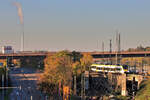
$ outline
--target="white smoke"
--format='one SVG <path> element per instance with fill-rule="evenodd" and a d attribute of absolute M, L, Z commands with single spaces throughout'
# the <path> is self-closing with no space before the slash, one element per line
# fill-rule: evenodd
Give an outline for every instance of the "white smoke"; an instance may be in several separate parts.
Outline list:
<path fill-rule="evenodd" d="M 18 14 L 22 28 L 22 32 L 21 41 L 21 51 L 24 51 L 24 25 L 23 16 L 22 7 L 20 3 L 16 2 L 14 2 L 13 5 L 15 5 L 17 7 L 18 13 Z"/>
<path fill-rule="evenodd" d="M 23 20 L 23 16 L 22 7 L 20 3 L 16 2 L 12 3 L 17 7 L 18 11 L 18 15 L 20 19 L 20 23 L 23 24 L 24 23 Z"/>

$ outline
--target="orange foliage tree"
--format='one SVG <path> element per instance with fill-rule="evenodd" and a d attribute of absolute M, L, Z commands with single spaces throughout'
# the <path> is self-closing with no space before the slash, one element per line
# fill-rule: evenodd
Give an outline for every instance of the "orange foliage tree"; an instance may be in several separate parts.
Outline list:
<path fill-rule="evenodd" d="M 57 53 L 52 55 L 48 55 L 44 61 L 44 64 L 45 66 L 43 74 L 40 77 L 38 82 L 39 86 L 39 90 L 40 89 L 51 96 L 54 100 L 59 98 L 54 98 L 62 96 L 63 88 L 67 86 L 71 90 L 73 74 L 79 76 L 86 70 L 88 70 L 90 65 L 91 65 L 93 60 L 92 56 L 88 53 L 84 53 L 83 56 L 80 53 L 76 52 L 71 53 L 71 52 L 64 50 L 66 51 L 61 51 Z"/>
<path fill-rule="evenodd" d="M 89 70 L 90 66 L 93 62 L 93 56 L 92 58 L 91 54 L 87 53 L 84 53 L 82 58 L 80 59 L 82 70 L 82 72 L 86 70 Z"/>
<path fill-rule="evenodd" d="M 71 87 L 72 75 L 72 59 L 69 52 L 67 51 L 62 51 L 60 52 L 59 52 L 53 55 L 48 55 L 44 62 L 45 63 L 45 67 L 44 72 L 40 77 L 38 82 L 39 84 L 39 88 L 43 91 L 47 93 L 51 96 L 59 97 L 58 96 L 58 92 L 60 97 L 62 90 L 63 86 L 67 86 Z"/>

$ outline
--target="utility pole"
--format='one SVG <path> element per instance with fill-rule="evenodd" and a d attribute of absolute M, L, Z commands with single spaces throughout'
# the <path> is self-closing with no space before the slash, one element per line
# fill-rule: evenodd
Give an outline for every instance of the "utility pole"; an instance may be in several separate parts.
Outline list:
<path fill-rule="evenodd" d="M 112 53 L 112 40 L 110 38 L 110 53 Z"/>
<path fill-rule="evenodd" d="M 85 80 L 84 73 L 82 73 L 81 76 L 81 96 L 82 100 L 85 100 Z"/>
<path fill-rule="evenodd" d="M 83 73 L 81 73 L 81 97 L 83 100 Z"/>
<path fill-rule="evenodd" d="M 76 82 L 77 84 L 76 75 L 74 75 L 74 95 L 78 94 L 76 92 L 77 87 Z"/>
<path fill-rule="evenodd" d="M 120 54 L 121 48 L 121 37 L 119 32 L 118 36 L 119 40 L 118 38 L 118 51 Z"/>
<path fill-rule="evenodd" d="M 102 51 L 104 54 L 104 42 L 102 42 Z"/>
<path fill-rule="evenodd" d="M 118 31 L 116 31 L 116 64 L 118 64 Z"/>
<path fill-rule="evenodd" d="M 144 62 L 142 58 L 142 74 L 144 73 L 144 63 L 143 62 Z"/>
<path fill-rule="evenodd" d="M 84 89 L 83 90 L 83 100 L 87 99 L 85 97 L 85 73 L 84 71 L 83 78 L 83 85 Z"/>
<path fill-rule="evenodd" d="M 4 74 L 2 74 L 2 87 L 4 88 Z M 2 100 L 4 100 L 4 90 L 3 88 L 2 91 Z"/>
<path fill-rule="evenodd" d="M 112 52 L 112 40 L 110 38 L 110 63 L 112 64 L 111 54 Z"/>
<path fill-rule="evenodd" d="M 104 61 L 104 42 L 102 42 L 102 52 L 103 54 L 102 53 L 103 63 Z"/>
<path fill-rule="evenodd" d="M 117 30 L 116 33 L 116 64 L 120 63 L 121 57 L 120 53 L 121 51 L 121 36 L 119 32 Z M 119 54 L 119 59 L 118 57 Z"/>
<path fill-rule="evenodd" d="M 118 44 L 118 49 L 119 57 L 118 62 L 120 65 L 121 61 L 121 53 L 120 55 L 121 51 L 121 36 L 119 32 L 118 39 L 119 37 Z"/>

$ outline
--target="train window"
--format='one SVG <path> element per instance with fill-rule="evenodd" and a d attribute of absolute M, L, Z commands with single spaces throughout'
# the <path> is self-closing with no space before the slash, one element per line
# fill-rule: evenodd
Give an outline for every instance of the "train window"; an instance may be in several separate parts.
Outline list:
<path fill-rule="evenodd" d="M 104 70 L 107 70 L 107 68 L 104 68 Z"/>
<path fill-rule="evenodd" d="M 98 67 L 97 70 L 102 70 L 102 68 Z"/>
<path fill-rule="evenodd" d="M 116 68 L 117 72 L 118 71 L 122 70 L 120 68 Z"/>
<path fill-rule="evenodd" d="M 112 71 L 116 71 L 116 68 L 112 68 Z"/>
<path fill-rule="evenodd" d="M 104 70 L 108 70 L 107 71 L 111 70 L 111 68 L 104 68 Z"/>
<path fill-rule="evenodd" d="M 106 69 L 109 71 L 112 69 L 110 68 Z"/>
<path fill-rule="evenodd" d="M 115 71 L 115 69 L 113 68 L 111 68 L 111 71 Z"/>
<path fill-rule="evenodd" d="M 96 68 L 96 66 L 91 66 L 91 68 Z"/>

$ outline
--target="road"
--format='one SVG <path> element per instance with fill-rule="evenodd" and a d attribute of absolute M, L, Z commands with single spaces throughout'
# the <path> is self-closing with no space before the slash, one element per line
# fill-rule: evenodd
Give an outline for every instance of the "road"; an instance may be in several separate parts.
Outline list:
<path fill-rule="evenodd" d="M 38 76 L 36 75 L 40 74 L 34 69 L 28 68 L 12 68 L 9 72 L 10 79 L 12 83 L 12 87 L 17 87 L 13 89 L 12 92 L 9 97 L 10 99 L 11 100 L 45 100 L 45 98 L 44 94 L 43 94 L 38 90 L 37 89 L 37 80 Z"/>

